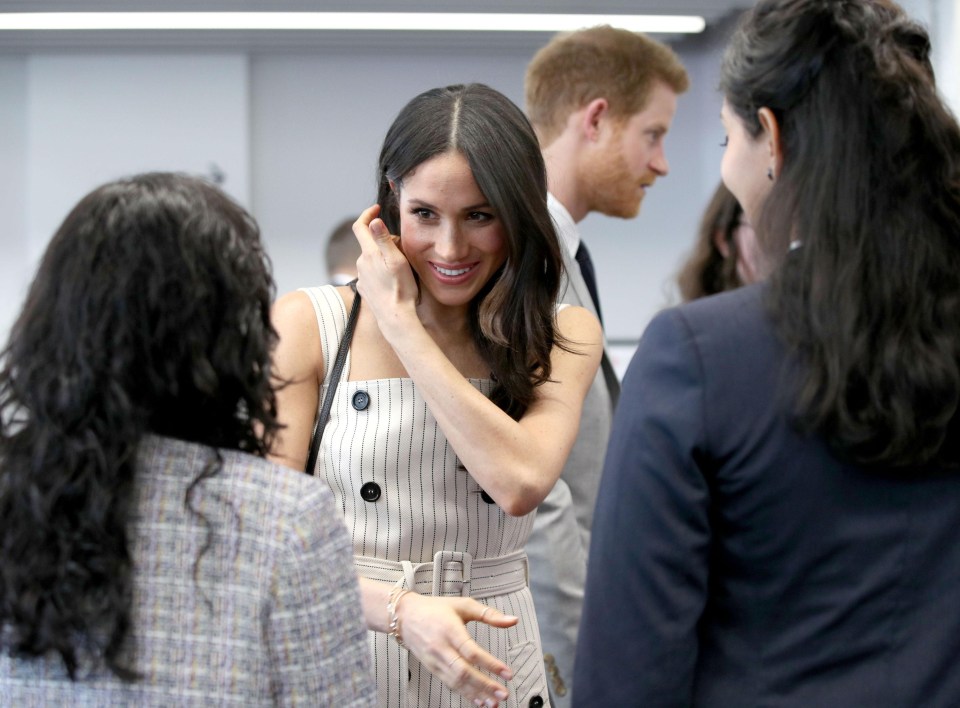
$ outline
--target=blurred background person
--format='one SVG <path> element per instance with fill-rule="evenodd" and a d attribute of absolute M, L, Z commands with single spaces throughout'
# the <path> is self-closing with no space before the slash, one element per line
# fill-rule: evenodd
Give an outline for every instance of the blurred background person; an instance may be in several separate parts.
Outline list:
<path fill-rule="evenodd" d="M 575 701 L 578 705 L 701 706 L 813 706 L 960 706 L 960 604 L 957 600 L 960 514 L 960 128 L 934 86 L 928 33 L 888 0 L 761 0 L 745 15 L 726 52 L 721 70 L 722 120 L 728 139 L 721 166 L 722 179 L 743 207 L 776 268 L 764 282 L 663 311 L 648 326 L 624 380 L 598 501 L 586 600 L 576 667 Z"/>
<path fill-rule="evenodd" d="M 361 253 L 360 247 L 352 228 L 356 217 L 348 217 L 343 220 L 331 231 L 326 244 L 324 254 L 329 283 L 335 285 L 345 285 L 357 277 L 357 269 L 356 262 Z"/>
<path fill-rule="evenodd" d="M 696 242 L 677 279 L 681 296 L 684 302 L 734 289 L 755 282 L 761 278 L 762 255 L 753 229 L 748 222 L 741 205 L 721 181 L 714 193 L 703 215 Z"/>
<path fill-rule="evenodd" d="M 359 600 L 348 535 L 323 484 L 263 459 L 278 428 L 270 358 L 276 338 L 268 316 L 274 286 L 256 224 L 248 214 L 216 188 L 198 179 L 170 174 L 148 174 L 104 185 L 83 198 L 67 217 L 48 246 L 2 358 L 0 378 L 0 704 L 10 706 L 71 705 L 373 705 L 374 693 L 363 627 L 353 608 Z"/>

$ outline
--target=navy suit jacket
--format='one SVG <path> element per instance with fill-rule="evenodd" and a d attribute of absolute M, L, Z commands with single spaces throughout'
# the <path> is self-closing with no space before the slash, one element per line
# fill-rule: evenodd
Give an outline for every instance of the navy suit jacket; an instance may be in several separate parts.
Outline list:
<path fill-rule="evenodd" d="M 751 707 L 959 706 L 960 697 L 960 475 L 932 470 L 896 475 L 841 463 L 820 439 L 799 433 L 792 423 L 790 390 L 799 370 L 775 334 L 763 302 L 764 286 L 754 286 L 662 312 L 649 325 L 626 375 L 607 454 L 595 516 L 587 588 L 575 668 L 574 705 Z"/>

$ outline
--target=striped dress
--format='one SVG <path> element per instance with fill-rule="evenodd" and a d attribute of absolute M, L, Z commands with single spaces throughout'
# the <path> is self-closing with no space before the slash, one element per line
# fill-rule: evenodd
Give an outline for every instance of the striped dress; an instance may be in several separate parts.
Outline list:
<path fill-rule="evenodd" d="M 505 706 L 549 706 L 537 621 L 527 582 L 526 559 L 523 549 L 533 525 L 534 513 L 512 518 L 496 505 L 464 468 L 410 378 L 349 381 L 350 357 L 348 355 L 322 440 L 314 474 L 326 480 L 352 536 L 358 574 L 387 582 L 403 581 L 404 586 L 425 594 L 469 595 L 508 614 L 521 617 L 517 626 L 503 630 L 472 621 L 466 627 L 478 644 L 508 664 L 515 676 L 507 685 L 511 695 Z M 450 691 L 411 655 L 383 633 L 368 632 L 381 707 L 440 708 L 474 705 Z M 347 321 L 346 305 L 333 285 L 306 289 L 317 315 L 326 370 L 325 382 L 331 378 L 336 351 Z M 472 385 L 489 397 L 493 386 L 491 380 L 470 379 Z M 321 403 L 328 387 L 325 383 L 320 392 Z"/>

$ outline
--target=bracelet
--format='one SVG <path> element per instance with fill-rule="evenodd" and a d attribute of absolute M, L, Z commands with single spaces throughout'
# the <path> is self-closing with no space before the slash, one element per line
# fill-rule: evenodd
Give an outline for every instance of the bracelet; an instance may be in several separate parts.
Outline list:
<path fill-rule="evenodd" d="M 400 600 L 404 595 L 410 592 L 408 589 L 403 588 L 401 584 L 404 581 L 401 579 L 391 590 L 388 597 L 387 606 L 387 610 L 389 621 L 388 632 L 389 636 L 393 637 L 399 646 L 404 647 L 401 632 L 401 623 L 399 618 L 396 613 L 397 607 Z"/>

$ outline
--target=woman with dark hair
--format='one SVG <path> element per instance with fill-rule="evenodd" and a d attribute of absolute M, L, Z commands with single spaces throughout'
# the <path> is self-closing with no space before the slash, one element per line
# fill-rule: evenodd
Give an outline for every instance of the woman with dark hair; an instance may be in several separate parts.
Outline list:
<path fill-rule="evenodd" d="M 373 705 L 373 688 L 362 626 L 351 609 L 359 599 L 347 534 L 336 517 L 331 494 L 321 485 L 263 459 L 279 426 L 270 375 L 275 335 L 268 316 L 274 285 L 256 224 L 248 214 L 216 188 L 200 180 L 172 174 L 148 174 L 104 185 L 86 196 L 67 217 L 49 245 L 3 355 L 0 382 L 0 705 L 147 705 L 272 704 Z"/>
<path fill-rule="evenodd" d="M 722 120 L 728 135 L 722 178 L 743 206 L 775 268 L 768 282 L 668 310 L 652 321 L 626 374 L 598 503 L 575 687 L 579 705 L 736 706 L 960 706 L 960 603 L 958 599 L 960 501 L 960 129 L 934 86 L 927 34 L 892 2 L 879 0 L 762 0 L 744 17 L 726 52 L 722 70 Z"/>
<path fill-rule="evenodd" d="M 459 706 L 463 697 L 492 707 L 512 693 L 509 705 L 549 705 L 537 624 L 528 584 L 524 547 L 536 508 L 556 481 L 576 434 L 583 397 L 599 366 L 602 333 L 595 317 L 582 308 L 554 306 L 562 268 L 559 246 L 547 209 L 545 171 L 537 140 L 522 112 L 504 96 L 485 86 L 475 84 L 430 90 L 414 98 L 398 115 L 385 138 L 379 161 L 378 204 L 365 211 L 353 227 L 363 249 L 358 264 L 359 318 L 314 469 L 331 487 L 353 535 L 355 556 L 382 706 Z M 319 401 L 331 380 L 334 356 L 354 294 L 349 287 L 301 290 L 279 300 L 274 313 L 281 339 L 275 359 L 281 375 L 294 382 L 278 395 L 280 418 L 287 426 L 278 436 L 277 458 L 303 469 Z"/>
<path fill-rule="evenodd" d="M 721 181 L 715 191 L 702 217 L 696 243 L 691 253 L 677 277 L 677 281 L 682 299 L 686 302 L 740 287 L 757 281 L 763 276 L 763 260 L 759 252 L 756 236 L 736 198 Z"/>

